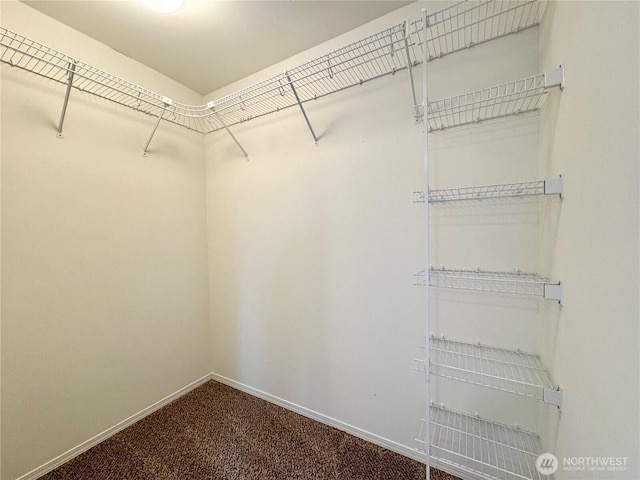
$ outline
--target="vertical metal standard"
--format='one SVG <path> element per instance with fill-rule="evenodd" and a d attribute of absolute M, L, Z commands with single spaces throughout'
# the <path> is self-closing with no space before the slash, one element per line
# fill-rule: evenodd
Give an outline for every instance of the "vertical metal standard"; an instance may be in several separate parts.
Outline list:
<path fill-rule="evenodd" d="M 429 202 L 425 200 L 425 290 L 425 340 L 426 400 L 426 412 L 425 425 L 426 435 L 425 439 L 426 459 L 425 463 L 426 467 L 426 480 L 430 480 L 430 452 L 431 448 L 430 421 L 430 402 L 431 398 L 430 389 L 430 344 L 429 340 L 430 336 L 430 281 L 429 216 Z M 423 62 L 423 99 L 422 103 L 423 111 L 423 146 L 425 199 L 429 199 L 429 171 L 428 148 L 428 113 L 427 109 L 428 101 L 427 63 L 426 59 L 427 45 L 427 24 L 428 18 L 426 8 L 422 8 L 423 24 L 423 36 L 425 59 Z"/>
<path fill-rule="evenodd" d="M 231 137 L 238 147 L 242 152 L 246 160 L 248 160 L 248 154 L 228 127 L 220 115 L 218 114 L 213 105 L 213 102 L 209 102 L 208 107 L 214 114 L 219 122 L 221 123 L 224 128 Z"/>
<path fill-rule="evenodd" d="M 308 127 L 314 139 L 316 145 L 318 145 L 318 139 L 315 134 L 306 113 L 301 102 L 293 83 L 288 73 L 285 73 L 288 82 L 292 90 L 296 100 L 299 106 L 304 117 Z"/>
<path fill-rule="evenodd" d="M 413 65 L 411 59 L 410 55 L 409 42 L 409 27 L 410 23 L 407 21 L 405 21 L 405 33 L 404 38 L 405 52 L 408 75 L 409 75 L 410 85 L 413 103 L 414 115 L 415 121 L 418 122 L 420 114 L 416 96 L 414 80 L 412 68 Z"/>
<path fill-rule="evenodd" d="M 63 131 L 62 131 L 69 99 L 75 72 L 77 60 L 71 60 L 69 63 L 68 78 L 66 90 L 63 105 L 58 127 L 57 137 L 62 139 L 64 136 Z"/>

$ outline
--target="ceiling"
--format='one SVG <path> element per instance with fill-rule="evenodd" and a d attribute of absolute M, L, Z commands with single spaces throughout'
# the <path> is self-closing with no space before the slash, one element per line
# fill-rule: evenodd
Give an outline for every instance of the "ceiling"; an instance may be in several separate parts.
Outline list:
<path fill-rule="evenodd" d="M 303 1 L 237 0 L 185 0 L 185 5 L 178 13 L 168 15 L 153 12 L 139 0 L 103 0 L 97 1 L 75 0 L 20 0 L 26 4 L 59 21 L 152 68 L 204 95 L 368 22 L 412 2 L 397 0 L 386 1 L 370 0 L 307 0 Z"/>

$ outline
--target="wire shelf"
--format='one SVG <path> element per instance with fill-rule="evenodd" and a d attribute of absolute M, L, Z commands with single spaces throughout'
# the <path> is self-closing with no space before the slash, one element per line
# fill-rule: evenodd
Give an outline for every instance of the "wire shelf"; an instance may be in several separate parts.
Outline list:
<path fill-rule="evenodd" d="M 298 105 L 292 85 L 302 103 L 390 74 L 406 68 L 407 64 L 404 52 L 404 24 L 399 24 L 283 73 L 205 105 L 197 106 L 181 104 L 73 58 L 7 29 L 0 27 L 0 61 L 45 77 L 66 85 L 69 73 L 75 64 L 73 87 L 133 109 L 156 116 L 167 115 L 164 119 L 187 128 L 206 134 L 230 126 Z"/>
<path fill-rule="evenodd" d="M 451 269 L 430 267 L 430 286 L 443 288 L 487 292 L 547 297 L 546 288 L 550 285 L 560 285 L 536 273 L 525 273 L 518 270 L 511 272 L 490 271 L 477 269 L 473 270 Z M 416 285 L 425 286 L 425 270 L 415 273 Z"/>
<path fill-rule="evenodd" d="M 429 190 L 429 203 L 434 203 L 464 200 L 475 200 L 510 197 L 538 195 L 545 195 L 545 180 L 519 183 L 500 184 L 442 189 Z M 425 194 L 423 190 L 414 192 L 416 196 L 415 203 L 425 203 Z"/>
<path fill-rule="evenodd" d="M 435 375 L 537 399 L 544 400 L 544 389 L 555 389 L 548 372 L 544 367 L 538 355 L 515 350 L 487 346 L 457 341 L 442 338 L 430 337 L 431 373 Z"/>
<path fill-rule="evenodd" d="M 427 117 L 429 131 L 437 131 L 451 128 L 514 115 L 534 111 L 540 108 L 547 92 L 545 88 L 545 74 L 537 75 L 452 97 L 427 102 L 428 113 Z"/>
<path fill-rule="evenodd" d="M 289 108 L 414 66 L 424 61 L 422 19 L 396 25 L 239 91 L 203 105 L 188 105 L 177 102 L 62 53 L 0 26 L 0 61 L 64 84 L 72 77 L 74 88 L 201 133 L 205 134 Z M 480 2 L 465 1 L 429 16 L 427 34 L 427 58 L 431 59 L 539 24 L 545 4 L 539 0 L 484 0 Z M 536 103 L 529 95 L 529 88 L 522 89 L 518 83 L 514 92 L 508 84 L 503 93 L 500 87 L 496 87 L 506 100 L 499 102 L 491 89 L 474 97 L 481 105 L 473 106 L 471 116 L 475 118 L 507 109 L 528 108 Z M 432 103 L 428 106 L 436 117 L 429 120 L 430 128 L 449 126 L 450 104 L 460 109 L 460 98 L 466 98 L 465 105 L 470 106 L 471 99 L 464 96 Z"/>
<path fill-rule="evenodd" d="M 458 51 L 521 31 L 539 24 L 547 4 L 538 0 L 483 0 L 481 1 L 463 1 L 427 16 L 427 61 L 434 60 Z M 413 45 L 421 46 L 420 51 L 413 54 L 424 60 L 423 45 L 423 18 L 410 22 L 409 29 Z"/>
<path fill-rule="evenodd" d="M 536 467 L 536 459 L 542 452 L 542 446 L 538 435 L 532 432 L 438 406 L 430 405 L 430 454 L 433 466 L 448 471 L 469 473 L 475 477 L 490 480 L 548 480 L 554 477 L 540 474 Z M 425 422 L 424 422 L 417 440 L 426 447 Z"/>
<path fill-rule="evenodd" d="M 291 84 L 293 84 L 302 103 L 317 99 L 336 92 L 406 69 L 407 65 L 407 58 L 404 51 L 405 45 L 405 24 L 402 23 L 322 56 L 288 71 L 213 102 L 217 112 L 222 115 L 229 126 L 298 105 Z M 417 64 L 417 59 L 410 64 Z"/>
<path fill-rule="evenodd" d="M 164 116 L 165 120 L 191 130 L 201 131 L 206 122 L 205 117 L 212 114 L 203 106 L 193 106 L 178 103 L 144 88 L 64 54 L 0 26 L 0 62 L 28 71 L 62 84 L 67 84 L 69 73 L 73 70 L 73 87 L 78 90 L 89 93 L 126 107 L 154 116 Z"/>
<path fill-rule="evenodd" d="M 430 373 L 439 376 L 545 401 L 545 390 L 559 391 L 558 387 L 554 385 L 548 372 L 543 365 L 539 355 L 523 352 L 518 349 L 508 349 L 452 340 L 430 335 Z M 426 363 L 424 357 L 414 359 L 415 365 L 414 370 L 426 373 Z"/>

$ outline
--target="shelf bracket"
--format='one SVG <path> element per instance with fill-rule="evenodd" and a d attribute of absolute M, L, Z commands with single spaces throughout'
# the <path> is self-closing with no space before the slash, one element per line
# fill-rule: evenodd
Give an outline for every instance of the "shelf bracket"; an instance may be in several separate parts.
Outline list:
<path fill-rule="evenodd" d="M 173 101 L 167 97 L 163 97 L 164 108 L 159 116 L 155 125 L 148 140 L 147 141 L 143 150 L 143 155 L 147 157 L 148 148 L 157 129 L 166 112 L 166 108 L 173 105 Z"/>
<path fill-rule="evenodd" d="M 226 131 L 230 136 L 241 151 L 242 151 L 243 155 L 248 162 L 249 159 L 248 154 L 228 127 L 226 123 L 223 119 L 218 113 L 215 109 L 215 102 L 211 101 L 207 103 L 207 108 L 212 111 L 216 118 L 221 124 Z"/>
<path fill-rule="evenodd" d="M 296 90 L 294 84 L 289 75 L 288 72 L 285 72 L 286 77 L 294 95 L 300 109 L 303 115 L 309 129 L 313 137 L 316 147 L 318 144 L 318 139 L 311 125 L 305 110 L 300 99 Z"/>
<path fill-rule="evenodd" d="M 544 181 L 544 195 L 551 195 L 558 194 L 562 200 L 564 197 L 564 184 L 562 176 L 560 174 L 559 178 Z"/>
<path fill-rule="evenodd" d="M 559 301 L 560 305 L 564 305 L 564 289 L 562 284 L 544 284 L 544 299 L 548 300 L 552 300 Z"/>
<path fill-rule="evenodd" d="M 562 64 L 556 68 L 545 72 L 544 87 L 546 89 L 558 86 L 561 90 L 565 87 L 564 70 Z"/>
<path fill-rule="evenodd" d="M 76 67 L 78 60 L 73 59 L 69 62 L 69 66 L 67 75 L 68 79 L 65 94 L 62 110 L 58 126 L 58 130 L 57 137 L 63 140 L 64 136 L 63 131 L 63 126 L 66 114 L 69 99 L 74 77 Z"/>
<path fill-rule="evenodd" d="M 562 411 L 563 405 L 563 392 L 559 387 L 555 389 L 551 389 L 545 388 L 543 392 L 543 401 L 548 404 L 556 406 L 558 410 Z"/>
<path fill-rule="evenodd" d="M 413 102 L 414 116 L 415 122 L 418 123 L 421 121 L 421 116 L 420 107 L 418 104 L 416 96 L 415 85 L 412 68 L 413 64 L 411 60 L 409 45 L 409 40 L 410 36 L 409 31 L 409 22 L 405 20 L 404 25 L 405 30 L 404 37 L 404 41 L 405 53 L 407 69 L 409 77 L 411 93 Z"/>

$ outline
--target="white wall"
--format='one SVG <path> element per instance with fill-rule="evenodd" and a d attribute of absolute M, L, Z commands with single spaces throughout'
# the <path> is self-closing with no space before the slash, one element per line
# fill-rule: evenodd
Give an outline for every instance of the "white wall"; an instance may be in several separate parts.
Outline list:
<path fill-rule="evenodd" d="M 2 455 L 2 478 L 13 479 L 210 371 L 367 431 L 407 452 L 412 448 L 424 405 L 422 376 L 411 369 L 423 340 L 423 300 L 412 274 L 424 266 L 421 206 L 412 205 L 412 192 L 422 184 L 421 127 L 413 124 L 406 71 L 305 105 L 321 144 L 315 147 L 299 110 L 290 110 L 233 128 L 251 157 L 247 163 L 224 131 L 204 138 L 164 123 L 154 138 L 149 158 L 140 153 L 154 120 L 73 92 L 62 141 L 54 137 L 64 87 L 2 66 Z M 566 405 L 561 416 L 552 407 L 476 387 L 434 380 L 433 398 L 451 407 L 542 432 L 544 448 L 562 456 L 630 456 L 635 463 L 626 472 L 606 478 L 637 478 L 638 330 L 638 167 L 638 100 L 637 4 L 552 2 L 543 26 L 430 63 L 430 97 L 438 98 L 534 74 L 562 62 L 567 68 L 567 89 L 551 93 L 541 117 L 527 116 L 431 136 L 432 188 L 566 176 L 566 200 L 496 201 L 485 207 L 466 205 L 433 208 L 432 265 L 540 271 L 566 283 L 567 303 L 563 308 L 546 301 L 434 291 L 432 332 L 457 339 L 542 352 L 555 380 L 564 386 Z M 200 96 L 14 1 L 4 1 L 2 24 L 149 88 L 188 103 L 203 103 Z M 416 3 L 210 95 L 213 99 L 419 14 L 422 5 Z M 558 478 L 585 478 L 560 471 Z"/>
<path fill-rule="evenodd" d="M 639 393 L 638 214 L 639 147 L 638 134 L 640 127 L 639 85 L 640 5 L 636 2 L 555 2 L 551 4 L 540 35 L 541 62 L 549 65 L 562 64 L 566 67 L 567 86 L 561 96 L 551 100 L 543 116 L 541 151 L 544 174 L 565 174 L 566 196 L 560 214 L 549 218 L 543 228 L 543 238 L 551 254 L 547 259 L 555 276 L 566 284 L 566 304 L 559 314 L 550 316 L 542 340 L 542 348 L 548 363 L 553 365 L 556 378 L 565 388 L 565 407 L 560 419 L 547 417 L 543 431 L 548 449 L 555 451 L 561 463 L 564 457 L 629 457 L 628 470 L 621 472 L 558 471 L 557 478 L 594 479 L 640 479 L 638 452 Z"/>
<path fill-rule="evenodd" d="M 321 139 L 316 148 L 299 111 L 292 110 L 235 130 L 251 158 L 246 163 L 223 134 L 206 138 L 211 310 L 214 372 L 380 436 L 411 445 L 421 408 L 422 376 L 412 371 L 421 336 L 421 291 L 411 284 L 420 260 L 420 209 L 412 205 L 412 192 L 420 183 L 420 140 L 411 118 L 407 92 L 396 88 L 396 77 L 378 81 L 367 88 L 338 94 L 326 102 L 308 105 L 308 114 Z"/>
<path fill-rule="evenodd" d="M 315 148 L 300 111 L 295 108 L 233 128 L 250 157 L 248 163 L 224 131 L 206 137 L 210 284 L 214 372 L 387 439 L 406 451 L 419 445 L 414 441 L 425 404 L 423 377 L 412 368 L 424 342 L 423 290 L 413 285 L 413 274 L 424 266 L 422 206 L 413 205 L 413 191 L 422 187 L 421 126 L 414 125 L 406 71 L 305 105 L 320 142 Z M 528 202 L 497 202 L 484 209 L 436 208 L 433 220 L 439 232 L 434 234 L 431 264 L 537 271 L 539 266 L 539 213 L 544 205 Z M 509 122 L 431 136 L 433 188 L 538 179 L 538 117 L 526 116 Z M 463 295 L 446 295 L 435 291 L 433 332 L 459 339 L 537 351 L 541 310 L 539 301 Z M 430 63 L 431 97 L 438 98 L 539 73 L 536 29 L 531 30 Z M 537 403 L 476 387 L 436 381 L 432 398 L 449 406 L 535 429 L 538 425 Z M 414 4 L 210 95 L 213 99 L 410 18 L 418 18 L 422 4 Z"/>
<path fill-rule="evenodd" d="M 2 64 L 2 86 L 2 479 L 13 480 L 210 372 L 210 327 L 208 318 L 204 164 L 204 144 L 201 136 L 170 125 L 161 125 L 152 143 L 148 158 L 141 154 L 155 120 L 73 90 L 65 124 L 65 140 L 55 137 L 65 87 Z M 151 70 L 15 1 L 2 1 L 2 25 L 181 101 L 201 104 L 203 98 Z"/>

